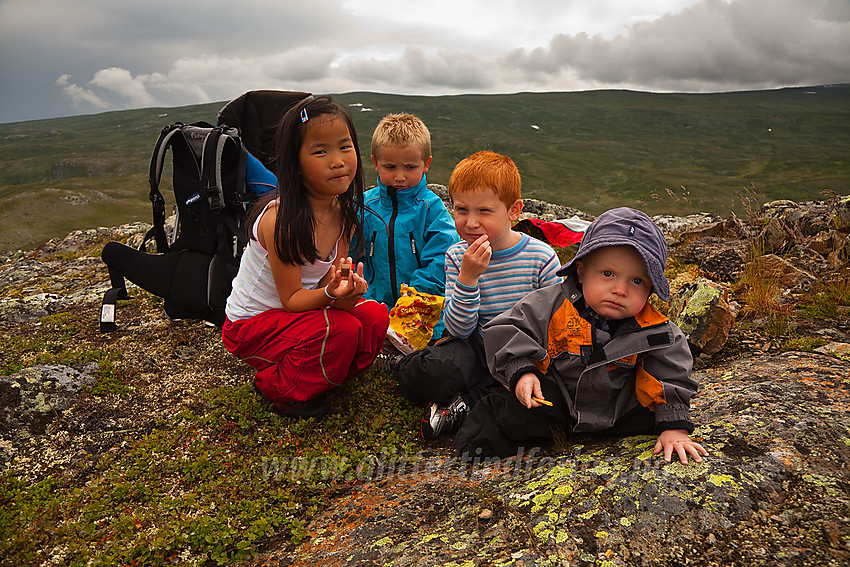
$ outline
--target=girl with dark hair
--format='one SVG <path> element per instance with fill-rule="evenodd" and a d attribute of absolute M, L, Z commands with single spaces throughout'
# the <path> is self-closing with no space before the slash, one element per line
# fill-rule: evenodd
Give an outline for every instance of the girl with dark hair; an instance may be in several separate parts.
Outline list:
<path fill-rule="evenodd" d="M 353 236 L 361 243 L 364 178 L 355 128 L 348 110 L 328 96 L 309 97 L 285 113 L 276 134 L 276 170 L 278 189 L 257 203 L 249 221 L 250 238 L 225 309 L 227 317 L 222 333 L 225 348 L 257 369 L 255 385 L 280 413 L 296 417 L 321 417 L 327 411 L 321 395 L 367 369 L 381 348 L 389 322 L 385 306 L 362 298 L 368 287 L 361 262 L 354 270 L 347 254 Z"/>

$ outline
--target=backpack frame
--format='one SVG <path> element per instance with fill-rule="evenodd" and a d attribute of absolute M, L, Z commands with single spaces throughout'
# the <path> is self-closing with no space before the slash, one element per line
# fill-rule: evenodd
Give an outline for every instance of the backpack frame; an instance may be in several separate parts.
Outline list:
<path fill-rule="evenodd" d="M 189 124 L 177 122 L 163 128 L 154 147 L 149 170 L 150 198 L 153 212 L 153 224 L 137 250 L 115 241 L 106 244 L 101 256 L 109 271 L 111 287 L 104 295 L 100 317 L 100 332 L 114 331 L 117 300 L 129 299 L 125 279 L 164 299 L 164 309 L 169 319 L 201 319 L 221 327 L 225 319 L 224 308 L 248 238 L 245 222 L 250 205 L 260 193 L 273 189 L 276 184 L 274 175 L 270 173 L 274 131 L 284 112 L 310 94 L 291 91 L 249 91 L 223 107 L 218 116 L 218 127 L 205 122 Z M 166 234 L 166 203 L 159 186 L 169 148 L 172 154 L 173 188 L 177 212 L 173 232 Z M 263 171 L 264 177 L 258 181 L 246 178 L 250 162 L 259 158 L 264 167 L 255 166 L 252 171 Z M 152 239 L 156 244 L 156 254 L 147 253 L 147 243 Z M 245 143 L 249 137 L 253 147 Z"/>

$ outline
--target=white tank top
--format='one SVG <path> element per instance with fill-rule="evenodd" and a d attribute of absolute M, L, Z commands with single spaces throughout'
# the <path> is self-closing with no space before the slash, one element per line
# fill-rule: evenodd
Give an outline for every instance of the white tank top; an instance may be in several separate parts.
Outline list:
<path fill-rule="evenodd" d="M 241 259 L 238 273 L 233 281 L 231 293 L 227 300 L 225 311 L 227 318 L 232 321 L 246 319 L 270 309 L 283 309 L 272 274 L 267 251 L 260 243 L 257 236 L 258 223 L 270 205 L 278 201 L 271 201 L 256 220 L 252 228 L 252 235 Z M 335 260 L 342 235 L 341 231 L 328 260 L 318 260 L 310 264 L 301 264 L 301 281 L 303 289 L 316 289 L 319 282 L 329 270 Z"/>

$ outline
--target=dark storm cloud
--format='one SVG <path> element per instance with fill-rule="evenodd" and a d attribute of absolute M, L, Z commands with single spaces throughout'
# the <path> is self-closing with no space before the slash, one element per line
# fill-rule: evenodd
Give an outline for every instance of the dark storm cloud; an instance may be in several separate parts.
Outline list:
<path fill-rule="evenodd" d="M 627 34 L 610 39 L 583 34 L 555 36 L 546 49 L 514 50 L 500 60 L 506 69 L 522 75 L 530 80 L 543 81 L 545 77 L 571 72 L 583 80 L 597 84 L 651 85 L 657 90 L 717 90 L 842 82 L 850 81 L 850 10 L 844 1 L 802 3 L 790 0 L 752 0 L 732 2 L 705 0 L 677 14 L 668 14 L 651 22 L 634 24 Z"/>
<path fill-rule="evenodd" d="M 263 69 L 272 75 L 291 72 L 297 80 L 311 80 L 327 70 L 328 51 L 349 45 L 341 32 L 366 33 L 339 10 L 338 1 L 243 0 L 230 6 L 198 0 L 129 2 L 108 0 L 0 0 L 0 122 L 84 112 L 128 108 L 143 104 L 174 105 L 225 99 L 241 89 L 237 83 L 247 77 L 263 83 Z M 295 61 L 319 38 L 322 47 Z M 286 62 L 286 54 L 294 55 L 293 60 Z M 187 68 L 194 64 L 197 73 Z"/>
<path fill-rule="evenodd" d="M 410 94 L 576 90 L 595 88 L 626 88 L 651 91 L 721 91 L 850 82 L 850 0 L 521 0 L 492 0 L 485 11 L 475 4 L 446 0 L 406 4 L 366 0 L 246 0 L 228 5 L 199 0 L 129 2 L 110 0 L 0 0 L 0 122 L 145 106 L 171 106 L 225 100 L 250 89 L 273 88 L 329 92 L 364 90 Z"/>

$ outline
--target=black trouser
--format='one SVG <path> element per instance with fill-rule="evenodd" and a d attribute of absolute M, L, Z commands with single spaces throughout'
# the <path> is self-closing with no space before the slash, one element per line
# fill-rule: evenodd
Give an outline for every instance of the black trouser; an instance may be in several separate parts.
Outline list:
<path fill-rule="evenodd" d="M 403 394 L 412 401 L 423 404 L 435 402 L 439 405 L 447 405 L 457 394 L 462 394 L 467 404 L 472 405 L 494 388 L 503 388 L 491 375 L 487 365 L 483 343 L 480 333 L 475 332 L 470 337 L 461 339 L 453 337 L 406 356 L 397 363 L 393 372 Z"/>
<path fill-rule="evenodd" d="M 503 458 L 516 455 L 518 451 L 551 442 L 554 428 L 569 432 L 573 426 L 566 403 L 557 385 L 547 378 L 540 382 L 544 398 L 554 404 L 550 407 L 544 406 L 529 409 L 519 402 L 514 393 L 502 387 L 481 398 L 471 409 L 460 429 L 454 437 L 454 446 L 461 455 L 468 458 L 483 457 L 496 457 Z M 613 427 L 600 433 L 604 435 L 631 435 L 653 433 L 655 429 L 654 413 L 642 406 L 635 409 L 615 422 Z"/>

